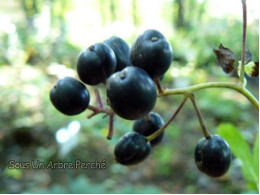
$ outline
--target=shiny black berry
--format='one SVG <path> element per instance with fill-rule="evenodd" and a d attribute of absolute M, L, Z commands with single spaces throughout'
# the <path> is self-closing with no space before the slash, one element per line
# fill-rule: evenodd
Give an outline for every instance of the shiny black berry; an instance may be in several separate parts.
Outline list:
<path fill-rule="evenodd" d="M 144 116 L 150 112 L 153 108 L 156 102 L 157 97 L 157 93 L 156 88 L 153 81 L 147 73 L 143 70 L 137 67 L 129 66 L 122 70 L 113 74 L 107 81 L 106 88 L 108 101 L 115 113 L 123 118 L 130 120 L 135 120 Z"/>
<path fill-rule="evenodd" d="M 79 81 L 74 78 L 70 77 L 65 77 L 65 78 L 58 80 L 57 84 L 51 89 L 50 94 L 50 99 L 55 108 L 65 115 L 76 115 L 84 111 L 88 107 L 90 99 L 90 96 L 88 91 L 86 87 Z"/>
<path fill-rule="evenodd" d="M 133 127 L 133 131 L 137 132 L 145 136 L 148 136 L 152 134 L 159 129 L 164 125 L 164 122 L 162 118 L 159 114 L 155 113 L 150 113 L 149 112 L 148 117 L 144 117 L 139 119 L 134 122 Z M 162 133 L 150 142 L 152 146 L 154 146 L 162 141 L 164 134 L 164 132 Z"/>
<path fill-rule="evenodd" d="M 146 140 L 145 136 L 142 135 L 136 132 L 129 132 L 122 136 L 118 141 L 116 145 L 114 150 L 115 160 L 119 163 L 123 165 L 133 165 L 139 163 L 145 159 L 150 153 L 151 149 L 151 147 L 150 143 Z"/>
<path fill-rule="evenodd" d="M 204 138 L 199 141 L 195 149 L 194 157 L 195 157 L 196 164 L 199 169 L 199 170 L 212 177 L 219 177 L 226 173 L 228 171 L 231 161 L 231 153 L 229 144 L 221 137 L 217 135 L 212 135 L 211 138 L 207 139 Z"/>
<path fill-rule="evenodd" d="M 77 60 L 77 72 L 79 76 L 79 77 L 85 84 L 92 85 L 96 85 L 100 83 L 105 82 L 108 77 L 115 71 L 116 67 L 116 57 L 113 51 L 110 47 L 103 43 L 97 43 L 93 45 L 92 45 L 81 52 Z"/>
<path fill-rule="evenodd" d="M 122 39 L 119 37 L 113 36 L 103 42 L 106 44 L 114 51 L 116 58 L 117 63 L 115 72 L 119 71 L 123 69 L 131 64 L 130 61 L 130 48 L 128 44 Z"/>
<path fill-rule="evenodd" d="M 139 36 L 133 45 L 131 49 L 130 58 L 131 63 L 135 66 L 137 66 L 145 70 L 152 78 L 159 77 L 165 73 L 168 69 L 169 68 L 173 58 L 173 53 L 171 45 L 165 37 L 159 31 L 155 30 L 148 30 L 143 33 L 143 34 Z"/>

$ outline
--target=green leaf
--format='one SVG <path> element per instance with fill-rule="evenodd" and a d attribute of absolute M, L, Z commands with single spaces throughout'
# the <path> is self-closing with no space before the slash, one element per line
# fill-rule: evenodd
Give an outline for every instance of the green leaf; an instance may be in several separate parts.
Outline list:
<path fill-rule="evenodd" d="M 257 174 L 254 167 L 253 158 L 250 149 L 249 145 L 246 142 L 239 131 L 234 125 L 225 123 L 221 123 L 223 124 L 220 124 L 217 131 L 219 135 L 223 137 L 229 144 L 231 148 L 232 153 L 238 158 L 242 161 L 242 167 L 241 167 L 244 178 L 249 182 L 253 182 L 258 185 L 258 172 Z"/>
<path fill-rule="evenodd" d="M 253 160 L 255 171 L 257 173 L 257 177 L 259 181 L 259 133 L 258 133 L 255 140 L 253 151 Z"/>

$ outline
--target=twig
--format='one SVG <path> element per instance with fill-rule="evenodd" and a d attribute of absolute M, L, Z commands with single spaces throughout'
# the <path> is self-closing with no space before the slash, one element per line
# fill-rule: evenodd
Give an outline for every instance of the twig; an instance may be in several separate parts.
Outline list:
<path fill-rule="evenodd" d="M 203 117 L 200 111 L 195 98 L 194 94 L 191 94 L 190 97 L 191 100 L 197 115 L 202 129 L 204 136 L 206 139 L 210 139 L 211 137 L 209 132 L 204 122 Z"/>
<path fill-rule="evenodd" d="M 113 110 L 110 108 L 103 108 L 97 107 L 90 105 L 89 104 L 88 109 L 94 112 L 92 113 L 86 117 L 89 118 L 89 119 L 96 115 L 100 113 L 113 114 L 114 114 Z"/>
<path fill-rule="evenodd" d="M 100 94 L 98 90 L 99 89 L 96 89 L 94 90 L 95 94 L 97 103 L 100 108 L 103 108 L 103 104 L 101 99 Z"/>
<path fill-rule="evenodd" d="M 146 136 L 147 141 L 151 141 L 161 134 L 168 126 L 175 118 L 179 112 L 182 108 L 186 101 L 188 97 L 186 94 L 185 96 L 181 103 L 170 119 L 158 130 L 151 135 L 147 137 Z"/>
<path fill-rule="evenodd" d="M 155 83 L 157 87 L 158 91 L 159 94 L 163 94 L 163 90 L 161 85 L 159 77 L 156 77 L 154 80 Z"/>
<path fill-rule="evenodd" d="M 113 126 L 114 122 L 114 113 L 110 113 L 112 114 L 109 114 L 109 127 L 108 132 L 107 139 L 111 140 L 113 135 L 113 128 L 114 124 Z"/>
<path fill-rule="evenodd" d="M 163 94 L 158 94 L 159 97 L 164 96 L 172 95 L 177 94 L 181 94 L 192 93 L 203 89 L 216 88 L 227 88 L 232 89 L 238 92 L 248 99 L 255 108 L 259 111 L 259 104 L 258 100 L 254 97 L 254 95 L 243 86 L 237 83 L 223 82 L 207 82 L 209 83 L 204 83 L 198 84 L 191 86 L 183 88 L 175 89 L 168 89 L 164 90 Z"/>

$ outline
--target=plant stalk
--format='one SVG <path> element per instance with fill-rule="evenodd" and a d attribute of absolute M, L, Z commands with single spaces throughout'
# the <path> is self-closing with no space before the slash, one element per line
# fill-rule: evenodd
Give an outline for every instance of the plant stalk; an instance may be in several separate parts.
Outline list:
<path fill-rule="evenodd" d="M 192 103 L 197 115 L 202 129 L 204 136 L 206 139 L 210 139 L 211 137 L 209 132 L 204 122 L 203 117 L 197 104 L 194 94 L 191 94 L 190 97 Z"/>
<path fill-rule="evenodd" d="M 114 122 L 114 113 L 110 113 L 112 114 L 109 114 L 109 126 L 107 138 L 109 140 L 111 140 L 113 136 Z"/>
<path fill-rule="evenodd" d="M 255 108 L 259 111 L 259 103 L 252 93 L 251 93 L 244 87 L 240 84 L 236 83 L 222 82 L 207 82 L 209 83 L 204 83 L 195 85 L 188 87 L 177 89 L 168 89 L 164 90 L 163 94 L 158 94 L 159 97 L 164 96 L 172 95 L 177 94 L 181 94 L 192 93 L 203 89 L 216 88 L 227 88 L 232 89 L 238 92 L 248 99 Z"/>
<path fill-rule="evenodd" d="M 105 113 L 109 115 L 114 114 L 113 110 L 110 108 L 101 108 L 90 105 L 89 104 L 88 109 L 94 112 L 92 113 L 86 117 L 89 118 L 89 119 L 96 115 L 100 113 Z"/>
<path fill-rule="evenodd" d="M 94 90 L 95 94 L 97 103 L 99 107 L 99 108 L 103 108 L 103 104 L 101 99 L 100 94 L 98 89 L 96 89 Z"/>
<path fill-rule="evenodd" d="M 156 85 L 158 90 L 158 94 L 163 94 L 163 91 L 165 90 L 163 90 L 161 85 L 160 78 L 158 77 L 154 79 L 154 81 Z"/>
<path fill-rule="evenodd" d="M 247 23 L 247 9 L 246 0 L 241 0 L 242 4 L 242 8 L 243 12 L 242 11 L 243 19 L 243 25 L 242 42 L 242 48 L 241 61 L 240 78 L 240 82 L 243 86 L 244 82 L 244 74 L 245 58 L 245 51 L 246 39 Z"/>
<path fill-rule="evenodd" d="M 146 137 L 147 141 L 151 142 L 149 141 L 151 141 L 161 134 L 168 126 L 175 118 L 179 112 L 182 108 L 186 101 L 188 97 L 186 94 L 185 96 L 181 103 L 170 119 L 158 130 L 149 136 Z"/>

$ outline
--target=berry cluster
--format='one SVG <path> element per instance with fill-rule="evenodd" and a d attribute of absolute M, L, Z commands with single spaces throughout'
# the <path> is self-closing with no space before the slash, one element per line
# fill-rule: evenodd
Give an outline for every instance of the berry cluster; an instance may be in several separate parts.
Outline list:
<path fill-rule="evenodd" d="M 128 132 L 119 139 L 114 149 L 115 160 L 119 163 L 125 165 L 134 165 L 144 160 L 151 153 L 151 148 L 162 141 L 164 134 L 164 130 L 178 113 L 185 101 L 174 114 L 174 115 L 166 124 L 158 113 L 152 112 L 156 102 L 158 95 L 164 93 L 160 85 L 160 81 L 170 66 L 173 58 L 173 53 L 171 45 L 167 39 L 158 30 L 147 30 L 137 38 L 131 48 L 128 45 L 124 40 L 118 37 L 112 37 L 101 43 L 96 43 L 81 51 L 77 60 L 77 72 L 79 77 L 82 82 L 74 78 L 66 77 L 58 81 L 57 85 L 52 88 L 50 94 L 50 99 L 55 108 L 65 115 L 73 115 L 80 114 L 88 108 L 94 112 L 89 118 L 99 113 L 105 113 L 110 116 L 110 122 L 108 138 L 111 139 L 113 131 L 113 120 L 115 115 L 128 120 L 135 120 L 133 126 L 132 132 Z M 215 135 L 209 136 L 199 142 L 195 150 L 195 160 L 198 167 L 201 171 L 211 176 L 215 177 L 223 175 L 228 169 L 231 161 L 231 153 L 228 145 L 223 138 Z M 89 105 L 90 95 L 84 84 L 89 85 L 97 85 L 101 83 L 105 84 L 107 101 L 109 108 L 104 108 L 100 99 L 98 107 Z M 96 90 L 97 99 L 101 98 Z M 156 85 L 158 89 L 158 94 L 157 93 Z"/>

